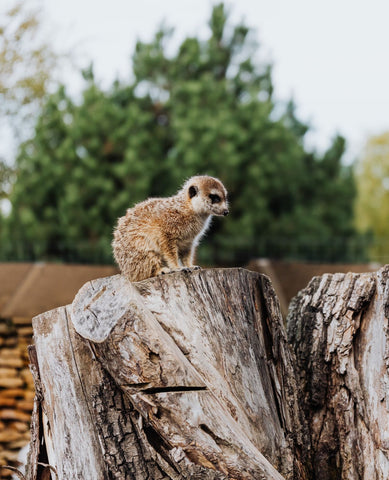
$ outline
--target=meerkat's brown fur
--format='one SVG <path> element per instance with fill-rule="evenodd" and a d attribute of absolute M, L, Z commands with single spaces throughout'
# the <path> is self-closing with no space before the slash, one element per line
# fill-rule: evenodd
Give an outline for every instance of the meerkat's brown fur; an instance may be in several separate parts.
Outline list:
<path fill-rule="evenodd" d="M 138 281 L 161 274 L 188 268 L 199 268 L 192 265 L 196 248 L 202 236 L 208 228 L 212 215 L 228 215 L 227 191 L 218 179 L 207 176 L 196 176 L 189 179 L 174 197 L 162 198 L 151 198 L 128 209 L 125 216 L 119 218 L 112 242 L 114 257 L 122 273 L 131 281 Z"/>

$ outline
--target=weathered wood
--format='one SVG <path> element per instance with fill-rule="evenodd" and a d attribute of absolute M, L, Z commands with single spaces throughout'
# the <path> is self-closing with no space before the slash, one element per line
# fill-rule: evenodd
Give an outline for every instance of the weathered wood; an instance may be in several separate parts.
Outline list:
<path fill-rule="evenodd" d="M 298 409 L 298 396 L 291 355 L 284 331 L 278 303 L 269 280 L 262 275 L 240 269 L 208 270 L 167 275 L 132 284 L 119 275 L 90 282 L 82 288 L 71 306 L 54 310 L 35 318 L 33 324 L 42 391 L 42 404 L 48 463 L 56 468 L 59 479 L 193 479 L 308 479 L 303 463 L 309 447 L 308 435 Z"/>
<path fill-rule="evenodd" d="M 50 480 L 50 467 L 46 466 L 47 459 L 46 444 L 43 440 L 43 418 L 42 406 L 43 394 L 39 370 L 39 366 L 35 346 L 29 346 L 28 351 L 30 363 L 30 369 L 34 380 L 35 388 L 35 394 L 31 419 L 31 437 L 27 459 L 26 472 L 25 476 L 27 480 Z"/>
<path fill-rule="evenodd" d="M 288 320 L 288 335 L 296 354 L 298 369 L 298 380 L 303 390 L 301 405 L 309 422 L 312 447 L 311 459 L 316 479 L 325 480 L 335 479 L 350 480 L 387 480 L 389 476 L 389 379 L 388 371 L 389 345 L 388 321 L 389 317 L 389 265 L 375 273 L 361 274 L 334 274 L 314 278 L 307 287 L 296 296 L 291 305 Z"/>

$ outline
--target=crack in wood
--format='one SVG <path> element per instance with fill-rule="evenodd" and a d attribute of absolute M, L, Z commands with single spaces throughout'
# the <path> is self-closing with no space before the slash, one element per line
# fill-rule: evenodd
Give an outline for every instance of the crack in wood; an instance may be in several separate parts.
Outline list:
<path fill-rule="evenodd" d="M 389 462 L 379 452 L 381 439 L 386 438 L 387 434 L 384 406 L 380 402 L 380 391 L 385 360 L 383 354 L 388 341 L 387 320 L 383 319 L 382 310 L 389 297 L 389 291 L 379 281 L 388 266 L 376 273 L 335 275 L 325 275 L 311 281 L 307 288 L 299 292 L 291 304 L 288 320 L 289 338 L 297 356 L 298 372 L 304 394 L 301 404 L 310 425 L 310 433 L 313 446 L 311 453 L 314 478 L 325 480 L 336 478 L 388 478 Z"/>
<path fill-rule="evenodd" d="M 168 387 L 151 387 L 140 390 L 144 393 L 148 394 L 167 393 L 178 393 L 183 392 L 198 391 L 202 391 L 207 390 L 207 386 L 172 386 Z"/>
<path fill-rule="evenodd" d="M 91 306 L 91 305 L 97 301 L 105 292 L 107 288 L 104 284 L 103 286 L 99 292 L 94 296 L 88 304 L 84 306 L 84 311 L 88 309 L 89 311 Z"/>
<path fill-rule="evenodd" d="M 297 409 L 296 385 L 291 360 L 276 299 L 269 280 L 259 281 L 259 275 L 242 270 L 201 271 L 191 275 L 178 274 L 147 280 L 147 292 L 144 296 L 120 276 L 95 281 L 81 290 L 70 308 L 65 322 L 63 308 L 52 312 L 38 321 L 37 346 L 40 350 L 47 384 L 55 392 L 52 396 L 52 418 L 61 416 L 60 428 L 63 433 L 57 460 L 58 472 L 69 471 L 68 478 L 75 478 L 80 470 L 88 472 L 84 478 L 135 480 L 225 480 L 229 478 L 239 480 L 281 479 L 306 480 L 304 465 L 293 457 L 304 435 Z M 58 375 L 57 365 L 64 366 L 70 388 L 65 389 Z M 84 432 L 88 433 L 89 444 L 80 449 Z M 76 429 L 77 443 L 69 433 L 72 426 Z M 100 326 L 96 324 L 94 315 L 99 316 Z M 54 361 L 46 360 L 49 351 Z M 108 287 L 103 295 L 101 285 Z"/>

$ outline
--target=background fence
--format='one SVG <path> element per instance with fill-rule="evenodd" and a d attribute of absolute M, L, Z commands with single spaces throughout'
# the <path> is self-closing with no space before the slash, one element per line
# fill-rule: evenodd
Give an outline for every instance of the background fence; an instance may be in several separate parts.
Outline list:
<path fill-rule="evenodd" d="M 263 236 L 255 240 L 242 239 L 231 246 L 229 239 L 225 239 L 223 243 L 234 253 L 227 262 L 220 260 L 219 246 L 212 247 L 212 238 L 206 238 L 202 241 L 209 244 L 208 254 L 206 258 L 202 254 L 202 248 L 201 243 L 198 249 L 198 260 L 199 264 L 239 266 L 245 265 L 249 259 L 261 257 L 282 260 L 334 263 L 355 263 L 376 262 L 382 264 L 389 263 L 389 237 L 374 238 L 368 237 L 349 238 L 341 237 L 325 238 L 309 237 L 297 239 L 282 236 L 272 237 Z M 0 262 L 21 261 L 45 261 L 71 263 L 110 265 L 114 263 L 111 246 L 108 241 L 100 241 L 95 243 L 85 242 L 70 243 L 58 242 L 54 248 L 49 249 L 56 252 L 50 256 L 40 253 L 45 251 L 45 245 L 36 242 L 32 244 L 14 241 L 12 239 L 2 242 L 0 250 Z"/>

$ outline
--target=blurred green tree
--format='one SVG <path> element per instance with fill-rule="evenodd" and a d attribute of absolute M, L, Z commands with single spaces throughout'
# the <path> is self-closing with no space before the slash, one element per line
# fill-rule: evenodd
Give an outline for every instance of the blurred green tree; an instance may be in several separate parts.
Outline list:
<path fill-rule="evenodd" d="M 362 156 L 357 164 L 356 173 L 357 192 L 356 211 L 355 217 L 357 226 L 363 232 L 375 235 L 370 250 L 370 255 L 371 259 L 384 263 L 389 263 L 389 152 L 389 131 L 380 135 L 371 137 L 367 142 Z"/>
<path fill-rule="evenodd" d="M 296 119 L 294 102 L 289 103 L 283 115 L 276 117 L 270 66 L 255 61 L 257 48 L 249 29 L 245 25 L 230 26 L 224 5 L 220 4 L 212 8 L 209 39 L 185 38 L 175 54 L 169 55 L 166 48 L 172 31 L 159 30 L 150 43 L 138 42 L 133 57 L 134 81 L 129 85 L 116 84 L 106 93 L 96 85 L 91 71 L 85 73 L 87 83 L 81 103 L 75 104 L 62 87 L 46 104 L 36 125 L 35 137 L 22 145 L 19 153 L 17 179 L 12 194 L 12 213 L 9 224 L 15 244 L 29 245 L 31 257 L 55 257 L 76 260 L 92 260 L 96 252 L 109 260 L 111 234 L 117 216 L 123 215 L 127 207 L 149 196 L 173 194 L 186 178 L 194 174 L 208 174 L 220 177 L 230 192 L 231 218 L 214 221 L 213 233 L 200 249 L 200 261 L 220 264 L 243 263 L 253 256 L 290 257 L 320 260 L 347 260 L 346 239 L 354 237 L 352 213 L 354 186 L 351 169 L 341 165 L 345 142 L 337 136 L 328 151 L 322 156 L 304 149 L 304 136 L 309 127 Z"/>
<path fill-rule="evenodd" d="M 164 183 L 157 180 L 163 173 L 164 138 L 160 138 L 159 126 L 155 121 L 154 105 L 148 100 L 134 97 L 134 87 L 122 87 L 117 84 L 106 94 L 97 87 L 90 72 L 85 72 L 88 84 L 79 107 L 70 99 L 63 87 L 47 101 L 37 123 L 34 138 L 22 144 L 17 161 L 17 178 L 12 191 L 12 213 L 8 221 L 14 244 L 23 245 L 23 255 L 34 258 L 60 258 L 82 261 L 95 261 L 110 258 L 110 240 L 115 219 L 129 206 L 129 202 L 143 199 L 146 191 L 159 192 Z"/>

